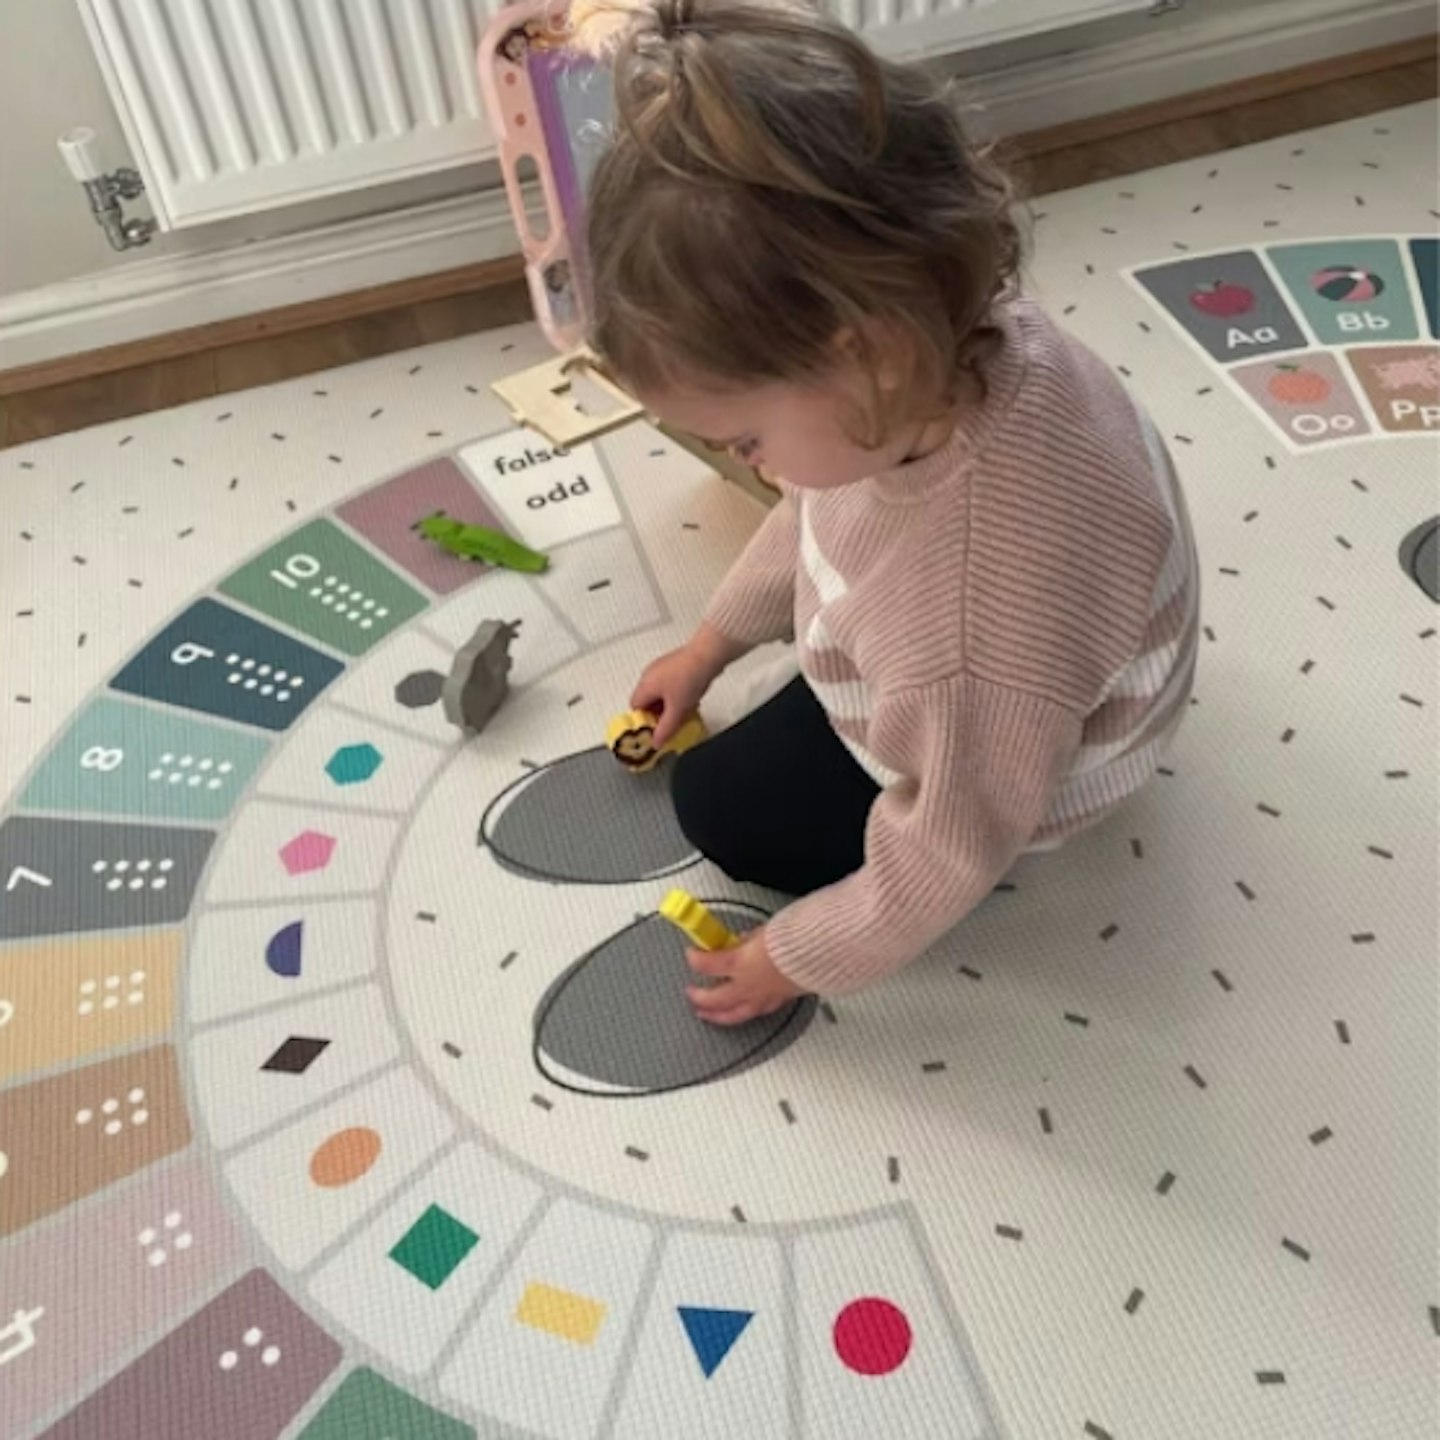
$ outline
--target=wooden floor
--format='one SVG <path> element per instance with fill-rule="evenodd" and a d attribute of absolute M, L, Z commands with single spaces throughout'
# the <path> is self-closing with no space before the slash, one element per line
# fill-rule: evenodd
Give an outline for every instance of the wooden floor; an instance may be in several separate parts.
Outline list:
<path fill-rule="evenodd" d="M 523 282 L 513 281 L 483 290 L 421 302 L 277 336 L 266 337 L 0 398 L 0 448 L 340 365 L 377 355 L 528 319 L 532 312 Z M 1436 65 L 1431 58 L 1170 122 L 1012 160 L 1023 189 L 1034 195 L 1075 187 L 1435 97 L 1437 89 Z"/>
<path fill-rule="evenodd" d="M 0 448 L 221 394 L 241 390 L 399 350 L 530 319 L 534 315 L 524 283 L 506 285 L 356 317 L 284 335 L 253 340 L 0 398 Z"/>

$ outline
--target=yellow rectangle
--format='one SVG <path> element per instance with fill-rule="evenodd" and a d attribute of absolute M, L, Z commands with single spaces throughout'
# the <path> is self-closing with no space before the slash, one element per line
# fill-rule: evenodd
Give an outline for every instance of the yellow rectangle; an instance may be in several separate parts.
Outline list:
<path fill-rule="evenodd" d="M 0 1080 L 166 1035 L 173 1025 L 182 931 L 173 929 L 97 937 L 63 936 L 0 952 Z"/>
<path fill-rule="evenodd" d="M 589 1345 L 597 1338 L 608 1309 L 603 1303 L 578 1294 L 537 1282 L 527 1284 L 514 1318 L 521 1323 L 580 1345 Z"/>

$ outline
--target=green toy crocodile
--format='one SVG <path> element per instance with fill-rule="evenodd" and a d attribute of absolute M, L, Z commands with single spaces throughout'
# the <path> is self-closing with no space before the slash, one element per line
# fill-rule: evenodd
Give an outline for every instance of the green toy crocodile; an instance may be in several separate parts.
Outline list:
<path fill-rule="evenodd" d="M 439 514 L 420 520 L 415 529 L 423 536 L 454 556 L 529 573 L 543 572 L 548 566 L 548 557 L 492 529 L 463 523 Z"/>

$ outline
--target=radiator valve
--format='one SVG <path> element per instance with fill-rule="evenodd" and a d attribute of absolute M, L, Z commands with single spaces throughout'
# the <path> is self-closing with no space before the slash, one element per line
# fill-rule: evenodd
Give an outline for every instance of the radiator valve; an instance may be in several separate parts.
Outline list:
<path fill-rule="evenodd" d="M 96 132 L 90 127 L 76 127 L 58 138 L 58 146 L 72 176 L 83 185 L 95 221 L 103 230 L 112 249 L 121 251 L 149 243 L 159 227 L 154 219 L 137 217 L 125 218 L 120 201 L 136 199 L 145 192 L 144 180 L 135 168 L 124 167 L 107 172 L 104 168 Z"/>

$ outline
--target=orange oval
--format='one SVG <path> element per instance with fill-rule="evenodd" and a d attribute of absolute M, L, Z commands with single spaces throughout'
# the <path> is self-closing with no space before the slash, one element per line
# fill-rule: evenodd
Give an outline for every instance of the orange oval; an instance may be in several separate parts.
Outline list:
<path fill-rule="evenodd" d="M 379 1132 L 367 1127 L 351 1127 L 330 1136 L 313 1152 L 309 1167 L 310 1178 L 318 1187 L 339 1188 L 358 1180 L 373 1166 L 382 1149 L 382 1140 Z"/>

